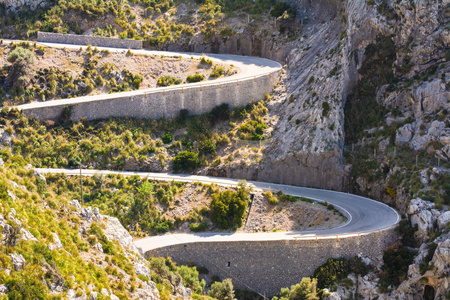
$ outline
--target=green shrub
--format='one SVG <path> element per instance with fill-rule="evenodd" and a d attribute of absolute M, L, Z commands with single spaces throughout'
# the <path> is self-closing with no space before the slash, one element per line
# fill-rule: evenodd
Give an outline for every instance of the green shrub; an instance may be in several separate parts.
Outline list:
<path fill-rule="evenodd" d="M 199 277 L 199 272 L 198 272 L 196 267 L 180 266 L 177 270 L 178 272 L 181 276 L 183 285 L 191 289 L 194 293 L 198 294 L 202 293 L 206 283 L 204 279 L 200 280 Z"/>
<path fill-rule="evenodd" d="M 236 35 L 236 31 L 226 26 L 225 26 L 220 30 L 219 35 L 224 36 L 232 36 Z"/>
<path fill-rule="evenodd" d="M 200 61 L 201 64 L 209 65 L 213 65 L 211 64 L 213 63 L 211 59 L 204 57 L 202 57 Z"/>
<path fill-rule="evenodd" d="M 215 282 L 211 285 L 211 289 L 208 293 L 209 296 L 214 298 L 218 300 L 235 300 L 234 295 L 234 291 L 232 282 L 233 281 L 229 278 L 226 279 L 222 281 L 224 282 Z"/>
<path fill-rule="evenodd" d="M 417 253 L 416 251 L 411 250 L 404 246 L 397 248 L 389 249 L 384 252 L 383 259 L 382 273 L 381 273 L 379 282 L 378 283 L 382 291 L 386 291 L 389 286 L 396 287 L 403 281 L 406 279 L 407 273 L 409 266 L 413 261 Z"/>
<path fill-rule="evenodd" d="M 162 140 L 164 144 L 170 144 L 172 141 L 173 140 L 172 135 L 170 132 L 168 132 L 162 136 Z"/>
<path fill-rule="evenodd" d="M 279 199 L 273 195 L 273 193 L 269 191 L 265 192 L 264 195 L 265 197 L 271 205 L 277 205 L 279 203 Z"/>
<path fill-rule="evenodd" d="M 314 276 L 318 281 L 318 287 L 322 289 L 327 287 L 333 284 L 337 281 L 347 277 L 350 272 L 350 265 L 345 258 L 335 259 L 329 258 L 325 264 L 317 268 L 314 272 Z"/>
<path fill-rule="evenodd" d="M 327 104 L 329 103 L 325 101 L 323 102 L 322 103 L 322 116 L 327 117 L 330 110 L 331 109 L 329 104 Z"/>
<path fill-rule="evenodd" d="M 9 53 L 7 57 L 7 61 L 12 64 L 10 71 L 10 77 L 11 82 L 13 82 L 15 86 L 19 86 L 24 84 L 31 70 L 30 66 L 34 64 L 36 60 L 35 53 L 27 49 L 21 47 L 17 47 Z"/>
<path fill-rule="evenodd" d="M 205 77 L 203 74 L 195 73 L 195 75 L 191 75 L 187 76 L 187 79 L 186 79 L 188 83 L 194 83 L 202 81 L 206 78 Z"/>
<path fill-rule="evenodd" d="M 264 130 L 267 128 L 267 124 L 258 122 L 258 121 L 253 120 L 249 120 L 238 128 L 238 131 L 242 133 L 240 136 L 241 139 L 246 140 L 264 140 L 265 138 L 263 134 L 264 134 Z"/>
<path fill-rule="evenodd" d="M 286 12 L 287 13 L 289 17 L 293 18 L 296 16 L 297 12 L 297 11 L 288 4 L 283 2 L 277 2 L 274 7 L 270 12 L 270 13 L 273 17 L 277 18 L 281 16 Z"/>
<path fill-rule="evenodd" d="M 172 76 L 167 75 L 167 76 L 160 77 L 157 82 L 158 85 L 160 86 L 164 86 L 177 85 L 182 83 L 182 80 Z"/>
<path fill-rule="evenodd" d="M 187 151 L 182 151 L 184 152 L 179 152 L 176 156 L 173 161 L 173 166 L 175 171 L 191 171 L 198 167 L 200 163 L 199 159 L 196 153 Z"/>
<path fill-rule="evenodd" d="M 210 75 L 210 77 L 215 78 L 222 76 L 224 73 L 224 69 L 223 67 L 219 67 L 215 66 L 213 71 Z"/>
<path fill-rule="evenodd" d="M 193 232 L 199 232 L 206 231 L 208 228 L 208 224 L 203 222 L 201 223 L 195 224 L 193 223 L 189 225 L 189 229 Z"/>
<path fill-rule="evenodd" d="M 223 229 L 227 229 L 232 228 L 236 226 L 238 227 L 242 226 L 242 218 L 247 207 L 248 195 L 245 189 L 241 188 L 237 192 L 227 191 L 215 193 L 213 196 L 213 199 L 210 206 L 211 210 L 211 219 L 216 226 Z"/>

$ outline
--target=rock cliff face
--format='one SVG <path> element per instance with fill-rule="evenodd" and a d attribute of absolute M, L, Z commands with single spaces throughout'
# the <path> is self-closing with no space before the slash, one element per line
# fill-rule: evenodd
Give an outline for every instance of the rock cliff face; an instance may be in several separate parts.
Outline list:
<path fill-rule="evenodd" d="M 17 11 L 19 9 L 29 9 L 34 10 L 38 8 L 39 7 L 43 7 L 49 4 L 46 0 L 0 0 L 0 4 L 3 4 L 8 8 L 13 11 Z"/>

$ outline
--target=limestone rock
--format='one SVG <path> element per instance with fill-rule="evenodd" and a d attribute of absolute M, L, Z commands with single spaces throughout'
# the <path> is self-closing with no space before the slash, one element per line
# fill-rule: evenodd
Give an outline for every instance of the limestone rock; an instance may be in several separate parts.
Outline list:
<path fill-rule="evenodd" d="M 22 255 L 20 254 L 11 253 L 10 256 L 12 260 L 14 267 L 15 270 L 17 271 L 21 270 L 26 262 Z"/>
<path fill-rule="evenodd" d="M 34 171 L 34 176 L 45 182 L 46 182 L 46 178 L 41 174 L 37 171 L 35 169 Z"/>
<path fill-rule="evenodd" d="M 68 203 L 73 206 L 76 210 L 78 213 L 81 209 L 81 206 L 78 200 L 73 200 Z"/>
<path fill-rule="evenodd" d="M 106 221 L 106 228 L 104 229 L 104 233 L 109 240 L 113 240 L 118 242 L 124 248 L 136 253 L 140 253 L 136 247 L 133 242 L 133 237 L 129 233 L 123 226 L 117 218 L 108 216 L 104 216 L 104 220 Z"/>
<path fill-rule="evenodd" d="M 119 300 L 121 299 L 113 294 L 111 294 L 110 297 L 111 300 Z"/>
<path fill-rule="evenodd" d="M 408 214 L 410 218 L 413 227 L 416 223 L 418 226 L 418 231 L 415 233 L 420 240 L 424 240 L 428 239 L 428 232 L 433 226 L 434 220 L 436 219 L 436 215 L 431 211 L 434 207 L 434 203 L 432 203 L 418 198 L 412 200 L 408 209 Z"/>
<path fill-rule="evenodd" d="M 23 240 L 27 240 L 25 241 L 29 240 L 33 241 L 38 242 L 38 240 L 33 234 L 32 235 L 30 231 L 24 228 L 20 228 L 22 229 L 20 231 L 22 235 L 21 238 Z"/>
<path fill-rule="evenodd" d="M 101 294 L 105 296 L 109 296 L 110 295 L 107 289 L 103 288 L 102 287 Z"/>
<path fill-rule="evenodd" d="M 56 233 L 52 233 L 53 239 L 53 243 L 49 244 L 48 247 L 51 250 L 57 249 L 61 249 L 63 246 L 57 234 Z"/>
<path fill-rule="evenodd" d="M 400 144 L 406 143 L 410 141 L 413 135 L 414 130 L 413 129 L 412 124 L 406 124 L 398 129 L 396 135 L 396 142 Z"/>
<path fill-rule="evenodd" d="M 6 295 L 7 291 L 8 293 L 8 289 L 6 285 L 7 284 L 0 284 L 0 295 Z"/>
<path fill-rule="evenodd" d="M 369 274 L 362 277 L 360 276 L 358 279 L 358 293 L 362 295 L 364 299 L 372 299 L 374 296 L 379 294 L 379 290 L 377 284 L 378 280 L 379 279 L 375 277 L 373 273 L 369 273 Z"/>
<path fill-rule="evenodd" d="M 150 269 L 146 266 L 144 264 L 135 262 L 134 264 L 133 262 L 134 269 L 137 275 L 143 275 L 147 277 L 149 279 L 151 279 L 151 273 Z"/>
<path fill-rule="evenodd" d="M 438 227 L 441 231 L 446 228 L 446 226 L 450 220 L 450 211 L 447 211 L 443 213 L 438 217 L 437 222 Z"/>
<path fill-rule="evenodd" d="M 76 294 L 74 290 L 73 289 L 69 289 L 66 295 L 66 298 L 69 300 L 87 300 L 87 297 L 84 290 L 81 296 L 76 296 Z"/>
<path fill-rule="evenodd" d="M 6 7 L 12 11 L 17 11 L 22 9 L 22 8 L 27 10 L 29 9 L 34 10 L 38 8 L 39 7 L 43 7 L 49 4 L 46 0 L 0 0 L 0 3 L 5 4 Z"/>
<path fill-rule="evenodd" d="M 91 209 L 93 208 L 89 206 L 89 207 L 81 209 L 81 216 L 87 220 L 88 222 L 95 221 L 100 221 L 102 220 L 102 216 L 99 212 L 98 208 L 94 207 L 94 209 Z"/>
<path fill-rule="evenodd" d="M 97 300 L 97 292 L 91 292 L 90 296 L 90 300 Z"/>
<path fill-rule="evenodd" d="M 7 193 L 10 198 L 14 201 L 16 200 L 16 197 L 13 192 L 9 191 Z"/>
<path fill-rule="evenodd" d="M 0 158 L 0 167 L 4 167 L 4 162 L 2 158 Z"/>

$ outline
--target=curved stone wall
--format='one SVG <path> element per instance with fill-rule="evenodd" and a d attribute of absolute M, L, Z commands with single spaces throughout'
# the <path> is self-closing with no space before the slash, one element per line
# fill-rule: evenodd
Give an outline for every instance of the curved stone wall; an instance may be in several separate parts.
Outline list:
<path fill-rule="evenodd" d="M 393 229 L 378 233 L 344 238 L 333 237 L 328 239 L 294 240 L 279 241 L 219 242 L 210 242 L 183 244 L 161 248 L 149 251 L 144 254 L 148 257 L 170 256 L 174 261 L 181 263 L 193 263 L 198 266 L 206 267 L 211 275 L 219 275 L 221 279 L 232 278 L 235 288 L 253 290 L 268 297 L 277 294 L 284 287 L 288 287 L 301 281 L 302 277 L 312 276 L 315 269 L 326 262 L 328 258 L 350 257 L 360 255 L 373 259 L 378 258 L 389 244 L 397 239 Z"/>
<path fill-rule="evenodd" d="M 226 103 L 232 107 L 245 105 L 263 99 L 265 95 L 270 93 L 277 82 L 279 77 L 279 71 L 239 80 L 232 80 L 220 83 L 212 81 L 201 84 L 185 85 L 171 87 L 103 95 L 83 97 L 45 102 L 34 105 L 24 105 L 20 107 L 27 116 L 43 120 L 57 120 L 61 116 L 64 109 L 69 106 L 70 108 L 69 120 L 78 121 L 82 118 L 89 120 L 101 119 L 114 117 L 151 118 L 149 119 L 170 118 L 178 116 L 181 109 L 187 109 L 190 114 L 200 114 L 210 112 L 215 106 Z"/>

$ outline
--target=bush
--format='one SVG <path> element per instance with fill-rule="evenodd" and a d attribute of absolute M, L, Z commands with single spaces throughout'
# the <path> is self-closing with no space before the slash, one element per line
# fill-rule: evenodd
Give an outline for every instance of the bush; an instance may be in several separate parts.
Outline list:
<path fill-rule="evenodd" d="M 35 63 L 36 59 L 34 53 L 28 49 L 20 47 L 16 47 L 13 51 L 11 51 L 7 57 L 7 61 L 12 64 L 10 72 L 10 80 L 17 86 L 23 85 L 27 79 L 27 75 L 28 76 L 31 69 L 30 66 Z"/>
<path fill-rule="evenodd" d="M 202 81 L 206 78 L 205 77 L 203 74 L 195 73 L 195 75 L 191 75 L 187 76 L 187 79 L 186 79 L 188 83 L 193 83 Z"/>
<path fill-rule="evenodd" d="M 177 85 L 182 83 L 182 80 L 172 76 L 167 75 L 159 78 L 157 84 L 159 86 L 164 86 Z"/>
<path fill-rule="evenodd" d="M 325 264 L 317 268 L 314 272 L 314 276 L 318 281 L 318 287 L 322 289 L 327 287 L 333 284 L 338 280 L 345 278 L 349 275 L 350 271 L 350 265 L 345 258 L 336 259 L 330 258 Z"/>
<path fill-rule="evenodd" d="M 323 103 L 322 101 L 322 116 L 327 117 L 330 110 L 330 104 L 329 106 L 328 102 L 324 101 Z"/>
<path fill-rule="evenodd" d="M 184 285 L 193 290 L 193 292 L 197 294 L 201 294 L 206 284 L 205 280 L 204 279 L 200 280 L 199 277 L 199 272 L 198 272 L 196 267 L 180 266 L 182 267 L 178 267 L 178 272 L 181 276 L 183 285 Z"/>
<path fill-rule="evenodd" d="M 200 61 L 201 64 L 210 65 L 212 65 L 213 61 L 212 63 L 212 60 L 204 57 L 202 57 Z"/>
<path fill-rule="evenodd" d="M 173 161 L 173 166 L 175 171 L 189 171 L 193 170 L 199 166 L 200 162 L 198 157 L 196 153 L 187 151 L 184 151 L 177 154 Z"/>
<path fill-rule="evenodd" d="M 164 144 L 170 144 L 172 141 L 173 140 L 172 135 L 169 131 L 168 133 L 167 133 L 162 136 L 162 140 Z"/>
<path fill-rule="evenodd" d="M 281 16 L 286 12 L 289 16 L 290 17 L 295 17 L 297 13 L 297 11 L 288 4 L 283 2 L 277 2 L 274 7 L 270 12 L 270 13 L 273 17 L 277 18 Z"/>
<path fill-rule="evenodd" d="M 236 31 L 226 26 L 224 27 L 220 30 L 219 35 L 224 36 L 232 36 L 236 35 Z"/>
<path fill-rule="evenodd" d="M 222 76 L 224 73 L 224 69 L 223 67 L 219 67 L 215 66 L 213 71 L 210 75 L 210 77 L 215 78 Z"/>
<path fill-rule="evenodd" d="M 194 223 L 189 225 L 189 229 L 193 232 L 199 232 L 206 231 L 208 228 L 208 224 L 206 223 L 202 223 L 194 224 Z"/>
<path fill-rule="evenodd" d="M 212 121 L 223 120 L 229 120 L 231 115 L 231 112 L 228 104 L 224 103 L 220 105 L 213 108 L 211 112 Z"/>
<path fill-rule="evenodd" d="M 279 203 L 279 199 L 273 195 L 273 193 L 269 191 L 265 192 L 264 195 L 265 197 L 271 205 L 277 205 Z"/>
<path fill-rule="evenodd" d="M 235 300 L 234 295 L 234 291 L 232 282 L 233 281 L 229 278 L 226 279 L 222 281 L 224 282 L 215 282 L 211 285 L 211 289 L 208 293 L 209 296 L 214 298 L 218 300 Z"/>
<path fill-rule="evenodd" d="M 386 290 L 390 286 L 397 287 L 400 283 L 406 279 L 407 273 L 409 266 L 413 261 L 417 253 L 416 251 L 411 250 L 404 246 L 397 248 L 389 249 L 384 252 L 383 259 L 384 265 L 383 263 L 382 272 L 380 278 L 379 283 L 378 283 L 382 290 Z"/>
<path fill-rule="evenodd" d="M 227 229 L 232 228 L 236 226 L 238 227 L 242 226 L 242 218 L 247 207 L 248 195 L 244 188 L 240 188 L 237 192 L 227 191 L 215 193 L 212 198 L 213 198 L 210 206 L 211 210 L 211 219 L 215 225 L 220 228 Z"/>

